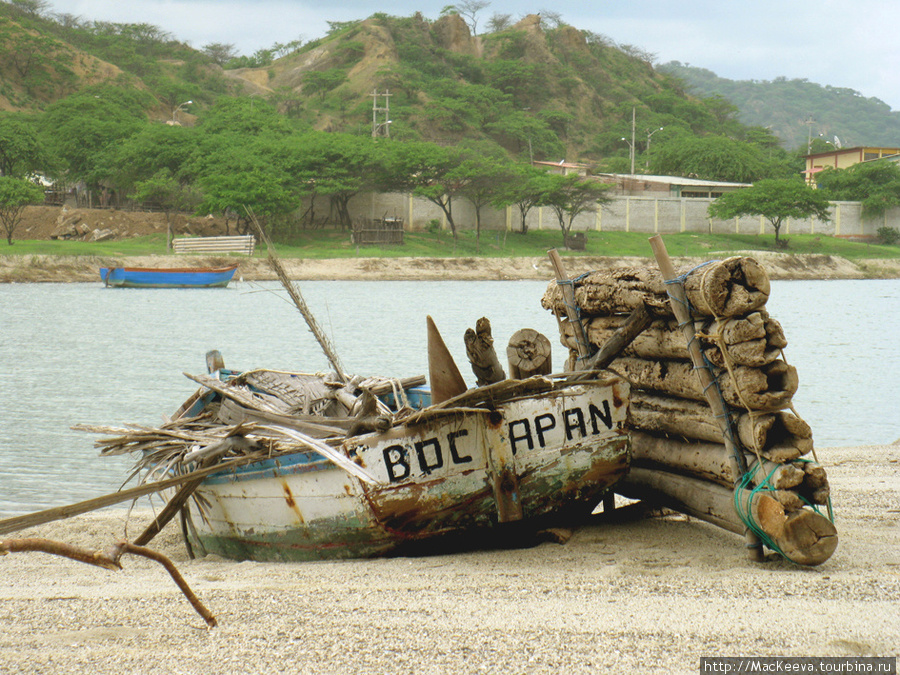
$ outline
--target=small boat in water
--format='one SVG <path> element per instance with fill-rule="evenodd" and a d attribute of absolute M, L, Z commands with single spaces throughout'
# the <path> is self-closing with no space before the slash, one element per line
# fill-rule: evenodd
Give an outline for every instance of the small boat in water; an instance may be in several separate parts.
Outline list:
<path fill-rule="evenodd" d="M 234 275 L 239 265 L 235 264 L 227 267 L 211 268 L 149 268 L 127 267 L 100 267 L 100 275 L 106 286 L 111 287 L 146 288 L 205 288 L 226 287 Z"/>

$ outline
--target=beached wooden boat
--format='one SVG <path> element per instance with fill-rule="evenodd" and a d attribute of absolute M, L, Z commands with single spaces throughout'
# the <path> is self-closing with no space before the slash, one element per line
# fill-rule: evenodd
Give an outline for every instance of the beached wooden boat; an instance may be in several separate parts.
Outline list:
<path fill-rule="evenodd" d="M 486 532 L 494 545 L 509 534 L 513 544 L 542 527 L 574 523 L 591 512 L 629 467 L 630 449 L 625 427 L 629 385 L 615 377 L 571 383 L 557 376 L 504 381 L 470 390 L 444 402 L 414 410 L 411 401 L 424 393 L 395 384 L 376 406 L 384 429 L 359 433 L 361 415 L 332 415 L 353 385 L 337 385 L 322 376 L 258 371 L 238 375 L 222 369 L 213 376 L 189 376 L 205 386 L 186 402 L 158 437 L 138 430 L 129 438 L 110 439 L 104 452 L 129 452 L 139 448 L 157 448 L 145 454 L 145 462 L 170 474 L 246 455 L 249 463 L 227 468 L 201 479 L 182 512 L 183 532 L 192 554 L 214 553 L 237 560 L 282 561 L 378 556 L 422 542 L 464 535 L 467 544 Z M 384 406 L 387 399 L 401 400 L 401 405 Z"/>
<path fill-rule="evenodd" d="M 233 277 L 239 265 L 235 264 L 227 267 L 211 268 L 148 268 L 126 267 L 100 267 L 100 275 L 106 286 L 111 287 L 146 288 L 211 288 L 227 286 Z"/>

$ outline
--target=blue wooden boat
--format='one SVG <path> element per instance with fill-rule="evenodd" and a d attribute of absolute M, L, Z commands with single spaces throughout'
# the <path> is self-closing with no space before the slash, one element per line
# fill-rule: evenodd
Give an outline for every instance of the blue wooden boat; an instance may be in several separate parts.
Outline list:
<path fill-rule="evenodd" d="M 226 287 L 234 275 L 238 265 L 216 268 L 148 268 L 126 267 L 100 267 L 100 275 L 106 286 L 111 287 L 152 288 L 203 288 Z"/>

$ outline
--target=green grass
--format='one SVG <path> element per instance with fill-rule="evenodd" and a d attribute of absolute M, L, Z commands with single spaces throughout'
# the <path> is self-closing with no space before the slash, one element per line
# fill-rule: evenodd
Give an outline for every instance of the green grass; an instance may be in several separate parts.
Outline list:
<path fill-rule="evenodd" d="M 507 258 L 544 256 L 549 248 L 557 248 L 562 255 L 614 256 L 652 257 L 647 233 L 605 232 L 587 232 L 587 247 L 583 253 L 563 250 L 561 233 L 557 230 L 530 231 L 527 235 L 502 231 L 484 231 L 477 246 L 474 231 L 462 231 L 456 241 L 448 232 L 413 232 L 405 234 L 405 244 L 401 246 L 359 247 L 351 244 L 349 233 L 336 230 L 315 230 L 304 233 L 292 241 L 275 245 L 279 256 L 285 258 L 413 257 L 482 257 Z M 775 248 L 774 235 L 756 235 L 678 233 L 662 235 L 671 256 L 716 257 L 733 252 L 770 251 L 837 256 L 853 260 L 865 258 L 900 258 L 900 247 L 857 242 L 820 235 L 793 235 L 787 238 L 788 248 Z M 9 247 L 0 241 L 0 255 L 37 255 L 123 257 L 166 254 L 164 233 L 118 241 L 96 242 L 19 240 Z M 258 248 L 257 257 L 265 256 L 265 248 Z"/>

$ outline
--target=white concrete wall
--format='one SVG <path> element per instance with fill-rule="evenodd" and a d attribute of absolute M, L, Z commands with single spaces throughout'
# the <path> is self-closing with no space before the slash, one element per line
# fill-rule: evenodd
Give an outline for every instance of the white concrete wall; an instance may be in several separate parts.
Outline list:
<path fill-rule="evenodd" d="M 759 217 L 747 217 L 725 221 L 708 219 L 706 210 L 713 199 L 691 198 L 616 197 L 597 212 L 587 212 L 578 216 L 573 225 L 573 230 L 620 231 L 648 233 L 705 232 L 755 234 L 775 232 L 768 222 Z M 881 226 L 900 228 L 900 209 L 891 209 L 883 217 L 863 219 L 861 205 L 857 202 L 835 202 L 832 207 L 830 221 L 824 222 L 813 219 L 789 219 L 782 224 L 781 235 L 802 234 L 816 234 L 846 236 L 874 236 Z M 350 201 L 352 218 L 397 217 L 404 219 L 406 230 L 424 230 L 431 220 L 437 220 L 443 228 L 448 226 L 440 208 L 428 201 L 401 194 L 360 194 Z M 503 210 L 485 207 L 481 213 L 482 229 L 519 229 L 520 216 L 516 206 Z M 455 224 L 461 229 L 475 229 L 475 209 L 466 199 L 455 199 L 452 207 Z M 559 230 L 558 222 L 551 208 L 535 208 L 529 214 L 527 220 L 529 229 Z M 323 203 L 318 212 L 327 212 L 327 203 Z"/>

